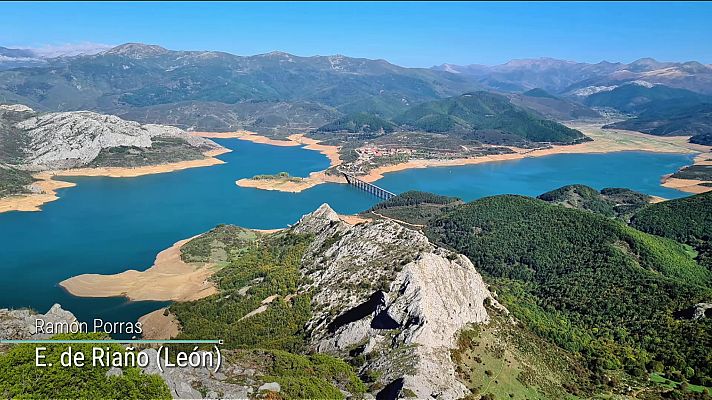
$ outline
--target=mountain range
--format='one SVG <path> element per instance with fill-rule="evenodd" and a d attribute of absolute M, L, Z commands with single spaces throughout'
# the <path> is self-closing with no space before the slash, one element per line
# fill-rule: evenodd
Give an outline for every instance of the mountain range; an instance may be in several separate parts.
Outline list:
<path fill-rule="evenodd" d="M 590 64 L 544 58 L 512 61 L 495 66 L 445 64 L 431 68 L 405 68 L 385 61 L 346 57 L 341 55 L 302 57 L 282 52 L 243 56 L 214 51 L 173 51 L 154 45 L 128 43 L 95 54 L 42 58 L 31 50 L 0 48 L 0 102 L 26 105 L 40 111 L 89 110 L 116 115 L 144 123 L 164 123 L 190 130 L 224 131 L 246 129 L 277 136 L 319 127 L 349 114 L 365 113 L 388 119 L 399 115 L 411 106 L 476 90 L 487 90 L 506 94 L 517 104 L 558 120 L 598 117 L 585 102 L 590 95 L 613 91 L 623 85 L 634 83 L 690 90 L 703 95 L 712 95 L 712 67 L 696 62 L 673 63 L 642 59 L 629 64 L 605 62 Z M 552 94 L 543 97 L 537 90 Z"/>
<path fill-rule="evenodd" d="M 188 129 L 233 130 L 243 128 L 265 131 L 278 127 L 286 130 L 302 128 L 306 125 L 317 127 L 344 113 L 376 109 L 383 114 L 396 114 L 411 104 L 459 94 L 476 87 L 468 79 L 455 74 L 428 69 L 403 68 L 384 61 L 334 56 L 301 57 L 279 52 L 244 57 L 215 51 L 171 51 L 158 46 L 139 44 L 125 44 L 94 55 L 49 59 L 46 65 L 29 68 L 18 68 L 0 72 L 0 101 L 25 104 L 35 109 L 58 111 L 86 109 L 127 116 L 140 122 L 167 122 Z"/>
<path fill-rule="evenodd" d="M 506 91 L 524 91 L 536 88 L 541 88 L 554 93 L 572 95 L 591 93 L 604 88 L 638 80 L 653 84 L 658 84 L 697 91 L 703 93 L 712 94 L 712 66 L 693 61 L 683 62 L 660 62 L 651 58 L 643 58 L 628 64 L 604 61 L 594 64 L 560 60 L 548 58 L 514 60 L 497 66 L 443 64 L 432 68 L 437 70 L 446 71 L 470 77 L 483 86 Z"/>

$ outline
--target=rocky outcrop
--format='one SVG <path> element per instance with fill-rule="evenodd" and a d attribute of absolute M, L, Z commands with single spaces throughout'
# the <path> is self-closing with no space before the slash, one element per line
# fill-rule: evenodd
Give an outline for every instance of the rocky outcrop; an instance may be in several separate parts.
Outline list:
<path fill-rule="evenodd" d="M 19 340 L 32 339 L 48 339 L 53 334 L 37 333 L 37 320 L 44 320 L 43 326 L 51 325 L 54 326 L 68 326 L 77 321 L 74 315 L 70 312 L 65 310 L 58 304 L 54 304 L 46 314 L 38 314 L 26 309 L 13 310 L 5 309 L 0 309 L 0 338 L 5 339 Z"/>
<path fill-rule="evenodd" d="M 27 106 L 20 104 L 0 104 L 0 111 L 22 112 L 32 112 L 35 111 L 31 108 Z"/>
<path fill-rule="evenodd" d="M 699 303 L 694 305 L 694 311 L 692 319 L 697 320 L 704 318 L 712 317 L 712 303 Z"/>
<path fill-rule="evenodd" d="M 152 348 L 141 351 L 148 354 L 150 360 L 149 366 L 143 369 L 143 374 L 157 374 L 166 382 L 171 392 L 172 397 L 178 399 L 220 398 L 233 399 L 244 399 L 253 397 L 255 390 L 251 387 L 258 383 L 253 382 L 247 386 L 236 383 L 228 377 L 250 375 L 251 370 L 225 362 L 219 371 L 215 372 L 206 367 L 168 367 L 159 359 L 157 350 Z M 160 361 L 163 370 L 157 367 Z"/>
<path fill-rule="evenodd" d="M 86 166 L 94 160 L 104 148 L 127 147 L 150 148 L 157 137 L 172 138 L 185 142 L 188 146 L 206 151 L 220 147 L 210 140 L 189 135 L 180 129 L 173 127 L 158 125 L 142 125 L 133 121 L 127 121 L 115 116 L 107 115 L 86 111 L 38 114 L 33 115 L 14 126 L 23 131 L 28 139 L 24 163 L 27 169 L 36 170 L 73 168 Z"/>
<path fill-rule="evenodd" d="M 303 217 L 293 228 L 294 232 L 314 234 L 315 239 L 303 258 L 302 272 L 309 284 L 302 289 L 313 291 L 313 316 L 306 326 L 313 350 L 343 357 L 366 356 L 362 371 L 371 370 L 378 372 L 379 381 L 383 386 L 412 391 L 419 398 L 460 398 L 470 393 L 456 378 L 454 365 L 450 357 L 450 350 L 454 348 L 458 332 L 469 325 L 489 322 L 485 302 L 498 306 L 472 263 L 465 257 L 431 244 L 423 234 L 387 220 L 371 222 L 352 226 L 344 223 L 328 205 L 324 204 L 314 212 Z"/>
<path fill-rule="evenodd" d="M 675 317 L 677 318 L 693 320 L 699 320 L 707 318 L 712 318 L 712 303 L 702 302 L 693 305 L 685 309 L 679 311 L 675 313 Z"/>

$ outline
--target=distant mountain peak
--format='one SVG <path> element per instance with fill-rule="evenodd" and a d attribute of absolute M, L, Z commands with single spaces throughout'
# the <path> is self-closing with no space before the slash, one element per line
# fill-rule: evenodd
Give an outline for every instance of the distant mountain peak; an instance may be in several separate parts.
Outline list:
<path fill-rule="evenodd" d="M 460 66 L 452 64 L 444 63 L 446 64 L 443 64 L 438 67 L 433 68 L 452 73 L 456 73 L 458 74 L 462 72 L 459 70 Z"/>
<path fill-rule="evenodd" d="M 675 63 L 657 61 L 656 59 L 648 57 L 637 60 L 627 65 L 626 69 L 633 71 L 639 72 L 646 71 L 655 70 L 673 66 Z"/>
<path fill-rule="evenodd" d="M 292 58 L 293 56 L 292 54 L 282 51 L 275 51 L 277 50 L 262 54 L 258 55 L 261 56 L 266 57 L 283 58 Z"/>
<path fill-rule="evenodd" d="M 655 59 L 651 57 L 643 57 L 645 58 L 641 58 L 631 63 L 632 64 L 659 64 L 660 62 Z"/>
<path fill-rule="evenodd" d="M 126 43 L 112 48 L 99 54 L 108 55 L 118 55 L 127 57 L 140 59 L 141 58 L 150 57 L 164 54 L 170 51 L 158 45 L 151 45 L 139 43 Z"/>

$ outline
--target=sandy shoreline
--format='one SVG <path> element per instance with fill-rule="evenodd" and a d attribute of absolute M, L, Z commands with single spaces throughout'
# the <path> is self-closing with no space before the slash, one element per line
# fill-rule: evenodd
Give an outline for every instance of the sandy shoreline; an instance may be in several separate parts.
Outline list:
<path fill-rule="evenodd" d="M 316 172 L 312 172 L 307 178 L 301 178 L 297 181 L 275 178 L 277 179 L 260 179 L 244 178 L 236 181 L 237 186 L 256 189 L 277 191 L 293 193 L 297 193 L 323 183 L 346 183 L 345 178 L 338 176 L 326 174 L 323 170 Z"/>
<path fill-rule="evenodd" d="M 675 189 L 689 193 L 696 194 L 704 193 L 712 190 L 712 186 L 704 186 L 703 183 L 712 183 L 712 181 L 708 181 L 689 179 L 672 178 L 673 173 L 663 177 L 660 184 L 665 187 Z M 702 153 L 695 157 L 692 165 L 712 165 L 712 150 L 705 153 Z"/>
<path fill-rule="evenodd" d="M 329 160 L 329 168 L 337 166 L 342 163 L 339 152 L 340 148 L 336 146 L 324 145 L 317 140 L 309 138 L 302 134 L 292 134 L 284 140 L 278 140 L 265 137 L 253 132 L 243 130 L 234 132 L 192 132 L 191 135 L 209 138 L 234 138 L 262 144 L 290 147 L 300 146 L 308 150 L 316 151 L 326 156 Z M 337 176 L 328 175 L 323 171 L 314 171 L 308 177 L 297 180 L 291 179 L 257 179 L 246 178 L 236 181 L 237 186 L 242 187 L 297 193 L 323 183 L 329 182 L 336 183 L 345 183 L 345 179 Z"/>
<path fill-rule="evenodd" d="M 242 131 L 228 132 L 189 132 L 190 135 L 199 137 L 208 138 L 227 139 L 232 138 L 254 142 L 254 143 L 267 144 L 275 146 L 284 146 L 286 147 L 299 146 L 300 144 L 288 139 L 286 140 L 279 140 L 266 137 L 253 132 L 241 130 Z"/>
<path fill-rule="evenodd" d="M 32 176 L 38 180 L 31 185 L 36 193 L 0 198 L 0 213 L 11 211 L 40 211 L 43 204 L 57 200 L 56 190 L 76 186 L 74 183 L 54 179 L 58 176 L 76 176 L 126 178 L 155 174 L 172 172 L 191 168 L 204 167 L 225 163 L 221 160 L 214 157 L 232 151 L 226 148 L 220 148 L 203 153 L 206 157 L 201 159 L 130 168 L 114 167 L 84 168 L 40 172 Z"/>
<path fill-rule="evenodd" d="M 80 168 L 66 170 L 50 171 L 50 174 L 57 176 L 82 176 L 93 177 L 100 176 L 105 177 L 124 178 L 137 177 L 147 175 L 173 172 L 190 168 L 203 167 L 224 164 L 225 162 L 215 157 L 232 151 L 226 148 L 222 148 L 203 153 L 206 157 L 201 159 L 146 166 L 128 168 L 116 167 Z"/>
<path fill-rule="evenodd" d="M 189 238 L 177 242 L 172 246 L 157 255 L 153 265 L 145 271 L 129 270 L 113 275 L 87 274 L 79 275 L 60 282 L 61 286 L 73 295 L 81 297 L 112 297 L 123 296 L 134 301 L 148 300 L 163 301 L 190 301 L 206 297 L 218 291 L 209 279 L 216 270 L 215 265 L 203 263 L 193 263 L 189 264 L 182 261 L 179 248 L 193 238 Z"/>
<path fill-rule="evenodd" d="M 711 147 L 688 143 L 689 137 L 659 137 L 638 132 L 606 129 L 594 124 L 570 124 L 572 128 L 578 129 L 594 140 L 574 145 L 560 145 L 545 149 L 534 150 L 511 147 L 514 153 L 468 158 L 441 160 L 419 159 L 372 169 L 368 174 L 358 177 L 364 181 L 373 182 L 383 178 L 384 174 L 417 168 L 472 165 L 483 163 L 508 161 L 559 154 L 585 154 L 606 153 L 622 151 L 643 151 L 669 153 L 684 153 L 709 152 Z M 241 187 L 247 187 L 265 190 L 272 190 L 296 193 L 326 182 L 345 183 L 345 179 L 318 171 L 298 182 L 276 179 L 266 179 L 256 180 L 248 178 L 239 180 L 235 183 Z M 324 154 L 332 153 L 330 168 L 342 163 L 338 155 L 338 147 L 319 145 L 317 141 L 303 137 L 303 135 L 292 135 L 289 140 L 311 141 L 315 143 L 304 148 L 320 151 Z M 696 158 L 702 159 L 704 154 Z"/>
<path fill-rule="evenodd" d="M 43 172 L 34 175 L 34 178 L 39 180 L 31 184 L 34 189 L 35 193 L 31 193 L 22 195 L 11 196 L 0 198 L 0 213 L 12 211 L 40 211 L 43 204 L 57 200 L 56 191 L 60 189 L 77 186 L 74 183 L 62 181 L 53 180 L 51 173 Z"/>
<path fill-rule="evenodd" d="M 190 135 L 208 138 L 234 138 L 249 141 L 255 143 L 286 147 L 293 147 L 300 146 L 306 149 L 319 152 L 327 157 L 330 162 L 330 168 L 342 164 L 339 153 L 340 147 L 320 144 L 320 141 L 306 137 L 304 134 L 293 134 L 289 136 L 284 140 L 273 139 L 248 131 L 237 131 L 235 132 L 191 132 Z"/>
<path fill-rule="evenodd" d="M 276 140 L 264 137 L 252 132 L 243 131 L 228 133 L 216 133 L 194 132 L 193 135 L 209 138 L 234 138 L 259 143 L 280 146 L 300 146 L 308 150 L 316 151 L 326 156 L 329 160 L 329 168 L 337 166 L 342 163 L 339 152 L 339 146 L 323 145 L 317 140 L 306 137 L 304 134 L 295 134 L 291 135 L 285 140 Z M 311 172 L 308 177 L 295 180 L 294 176 L 290 179 L 260 179 L 244 178 L 236 181 L 236 186 L 293 193 L 297 193 L 323 183 L 346 183 L 345 178 L 339 176 L 326 174 L 325 171 Z"/>
<path fill-rule="evenodd" d="M 342 161 L 339 153 L 340 147 L 320 144 L 320 141 L 306 137 L 304 134 L 295 134 L 287 137 L 292 141 L 304 146 L 305 149 L 316 151 L 326 156 L 330 161 L 330 167 L 334 167 L 340 165 Z"/>

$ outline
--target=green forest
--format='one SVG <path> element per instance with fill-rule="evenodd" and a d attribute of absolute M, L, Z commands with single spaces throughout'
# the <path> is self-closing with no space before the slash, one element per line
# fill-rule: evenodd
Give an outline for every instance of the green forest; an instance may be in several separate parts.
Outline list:
<path fill-rule="evenodd" d="M 35 362 L 36 344 L 18 344 L 4 354 L 0 354 L 0 398 L 48 399 L 172 399 L 169 388 L 160 376 L 143 374 L 139 368 L 123 368 L 121 375 L 107 376 L 109 368 L 100 366 L 84 367 L 76 366 L 64 367 L 60 365 L 60 353 L 67 351 L 69 344 L 47 344 L 45 352 L 47 367 L 36 367 Z M 52 339 L 91 339 L 95 340 L 109 338 L 103 334 L 93 333 L 89 334 L 67 334 L 55 335 Z M 93 344 L 71 344 L 73 351 L 84 353 L 84 360 L 91 360 Z M 125 350 L 117 344 L 112 344 L 110 350 L 120 352 Z"/>
<path fill-rule="evenodd" d="M 676 317 L 676 312 L 712 298 L 712 272 L 693 258 L 697 255 L 688 245 L 637 230 L 620 221 L 589 212 L 553 205 L 527 197 L 508 195 L 485 198 L 457 207 L 430 222 L 426 230 L 431 238 L 466 254 L 496 291 L 504 304 L 533 331 L 563 348 L 584 357 L 593 383 L 603 384 L 610 371 L 621 371 L 630 376 L 643 378 L 652 373 L 660 373 L 670 378 L 708 386 L 712 385 L 712 319 L 690 320 Z M 690 236 L 703 235 L 710 225 L 701 228 L 712 210 L 707 204 L 706 195 L 682 203 L 691 203 L 689 219 L 680 213 L 680 226 L 672 225 L 669 232 L 653 228 L 647 230 L 685 241 Z M 661 214 L 679 207 L 677 202 L 666 206 L 644 208 L 634 220 L 634 226 L 641 226 L 649 213 Z M 700 220 L 699 229 L 686 230 L 684 221 Z"/>
<path fill-rule="evenodd" d="M 534 142 L 572 143 L 587 139 L 582 133 L 551 120 L 543 119 L 524 109 L 513 105 L 505 96 L 482 91 L 463 94 L 459 96 L 428 102 L 413 107 L 393 119 L 397 124 L 428 132 L 469 133 L 481 131 L 485 132 L 492 131 L 502 134 L 513 135 Z"/>

